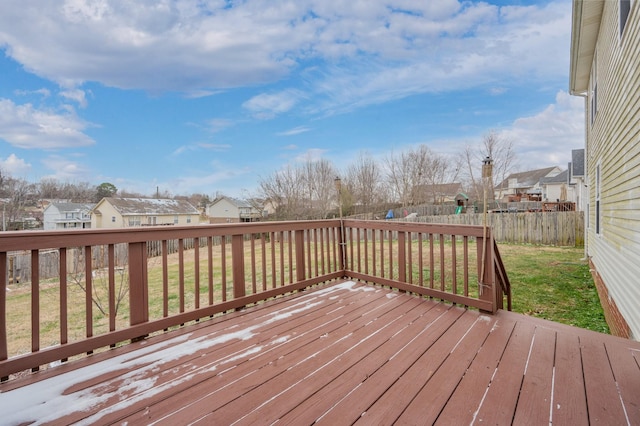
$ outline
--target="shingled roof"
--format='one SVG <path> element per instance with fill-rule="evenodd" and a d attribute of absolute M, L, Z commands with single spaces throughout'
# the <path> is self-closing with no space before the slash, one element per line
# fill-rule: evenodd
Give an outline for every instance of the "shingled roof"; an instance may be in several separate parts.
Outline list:
<path fill-rule="evenodd" d="M 549 167 L 547 168 L 540 169 L 524 172 L 511 174 L 504 180 L 495 187 L 496 190 L 505 189 L 509 188 L 509 181 L 512 179 L 516 179 L 518 188 L 529 188 L 535 186 L 541 179 L 546 177 L 556 169 L 556 167 Z"/>
<path fill-rule="evenodd" d="M 139 216 L 144 215 L 192 214 L 196 215 L 200 213 L 194 206 L 187 201 L 182 200 L 164 199 L 128 198 L 107 197 L 102 200 L 105 202 L 109 202 L 122 216 L 133 215 Z"/>

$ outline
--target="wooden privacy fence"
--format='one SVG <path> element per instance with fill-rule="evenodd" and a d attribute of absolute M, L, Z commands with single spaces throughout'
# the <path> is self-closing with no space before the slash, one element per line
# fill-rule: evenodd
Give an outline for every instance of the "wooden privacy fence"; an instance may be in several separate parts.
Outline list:
<path fill-rule="evenodd" d="M 488 225 L 492 230 L 495 241 L 507 243 L 581 247 L 584 243 L 584 212 L 571 211 L 569 212 L 529 212 L 507 213 L 487 213 Z M 437 223 L 453 225 L 483 225 L 483 214 L 460 214 L 456 215 L 420 216 L 408 220 L 413 222 L 428 223 Z M 405 221 L 405 219 L 396 219 L 396 221 Z"/>
<path fill-rule="evenodd" d="M 10 374 L 81 355 L 231 311 L 337 278 L 359 279 L 491 312 L 501 308 L 504 294 L 510 305 L 510 286 L 490 231 L 477 226 L 450 226 L 378 221 L 326 220 L 318 221 L 275 222 L 174 227 L 147 227 L 105 230 L 8 232 L 0 233 L 0 287 L 12 290 L 0 293 L 0 378 L 7 379 Z M 9 253 L 28 252 L 30 282 L 8 287 Z M 40 271 L 41 257 L 56 253 L 58 276 L 54 279 L 42 280 Z M 70 270 L 68 257 L 73 250 L 81 250 L 81 272 Z M 175 254 L 170 247 L 174 240 L 176 245 Z M 127 256 L 118 254 L 123 249 Z"/>

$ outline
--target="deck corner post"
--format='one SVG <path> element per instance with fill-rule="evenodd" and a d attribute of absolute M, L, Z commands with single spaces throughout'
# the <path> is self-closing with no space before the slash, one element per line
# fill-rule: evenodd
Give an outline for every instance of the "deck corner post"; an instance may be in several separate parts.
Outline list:
<path fill-rule="evenodd" d="M 477 238 L 478 268 L 479 299 L 491 303 L 491 311 L 486 312 L 495 313 L 498 307 L 496 297 L 496 285 L 494 265 L 494 247 L 492 234 L 488 233 L 486 238 L 480 237 Z"/>
<path fill-rule="evenodd" d="M 130 284 L 129 296 L 130 302 L 130 325 L 135 325 L 148 322 L 149 318 L 148 297 L 147 255 L 145 242 L 133 242 L 128 245 L 129 278 Z"/>
<path fill-rule="evenodd" d="M 233 289 L 234 299 L 242 297 L 246 295 L 245 284 L 244 246 L 242 234 L 234 234 L 232 237 L 232 265 Z"/>

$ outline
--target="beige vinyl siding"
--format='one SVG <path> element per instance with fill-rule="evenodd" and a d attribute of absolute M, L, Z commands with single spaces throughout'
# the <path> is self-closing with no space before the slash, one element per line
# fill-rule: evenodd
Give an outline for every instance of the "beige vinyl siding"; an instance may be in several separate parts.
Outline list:
<path fill-rule="evenodd" d="M 594 122 L 587 125 L 587 159 L 588 181 L 590 189 L 589 208 L 588 252 L 615 302 L 628 323 L 635 339 L 640 339 L 640 70 L 640 32 L 638 2 L 633 3 L 624 32 L 620 38 L 618 1 L 606 1 L 604 6 L 600 30 L 596 47 L 597 69 L 598 107 Z M 602 223 L 601 234 L 596 236 L 596 203 L 595 192 L 596 167 L 600 164 Z M 591 108 L 590 98 L 586 105 Z M 587 117 L 591 116 L 592 111 L 588 111 Z"/>

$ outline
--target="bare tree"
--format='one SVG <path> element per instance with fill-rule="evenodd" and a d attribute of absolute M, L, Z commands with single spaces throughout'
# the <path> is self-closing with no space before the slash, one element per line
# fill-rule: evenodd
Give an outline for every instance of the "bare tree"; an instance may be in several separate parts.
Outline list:
<path fill-rule="evenodd" d="M 492 130 L 484 136 L 481 144 L 475 147 L 469 146 L 465 147 L 464 156 L 467 170 L 472 188 L 475 193 L 477 199 L 481 199 L 483 190 L 485 184 L 487 192 L 493 198 L 494 193 L 493 188 L 495 188 L 498 182 L 502 182 L 512 173 L 516 166 L 517 159 L 512 140 L 503 136 Z M 482 163 L 487 157 L 491 159 L 493 163 L 493 172 L 492 177 L 483 183 L 481 172 Z M 497 198 L 500 199 L 503 195 L 499 193 Z"/>
<path fill-rule="evenodd" d="M 8 176 L 4 176 L 2 180 L 2 188 L 0 188 L 0 197 L 4 199 L 2 209 L 3 222 L 2 226 L 4 230 L 11 229 L 23 229 L 26 217 L 28 216 L 27 212 L 27 208 L 37 206 L 38 198 L 38 194 L 35 185 L 23 179 L 18 179 Z"/>
<path fill-rule="evenodd" d="M 380 167 L 369 154 L 365 152 L 361 152 L 355 162 L 348 167 L 346 177 L 346 185 L 353 198 L 353 203 L 359 206 L 363 212 L 368 212 L 376 208 L 384 200 L 384 193 L 382 177 L 382 171 Z"/>
<path fill-rule="evenodd" d="M 409 152 L 394 153 L 393 150 L 384 160 L 386 176 L 386 181 L 394 201 L 400 202 L 403 207 L 409 205 L 412 200 L 412 171 L 411 169 L 412 159 Z"/>
<path fill-rule="evenodd" d="M 98 310 L 105 316 L 109 317 L 109 283 L 108 270 L 104 268 L 96 268 L 91 271 L 91 299 Z M 82 248 L 76 248 L 70 251 L 73 263 L 69 275 L 69 282 L 78 287 L 85 293 L 88 291 L 86 272 L 86 262 L 84 258 L 85 254 Z M 119 308 L 124 301 L 129 291 L 127 268 L 114 266 L 114 298 L 115 304 L 114 308 L 115 316 L 117 316 Z M 98 264 L 105 254 L 100 252 L 104 249 L 104 246 L 91 247 L 92 256 L 99 259 Z M 124 263 L 116 259 L 116 265 Z"/>
<path fill-rule="evenodd" d="M 299 219 L 304 209 L 303 202 L 302 178 L 300 170 L 295 168 L 288 164 L 284 169 L 275 172 L 267 178 L 261 179 L 260 184 L 260 189 L 265 199 L 274 205 L 276 211 L 275 215 L 277 219 Z"/>

